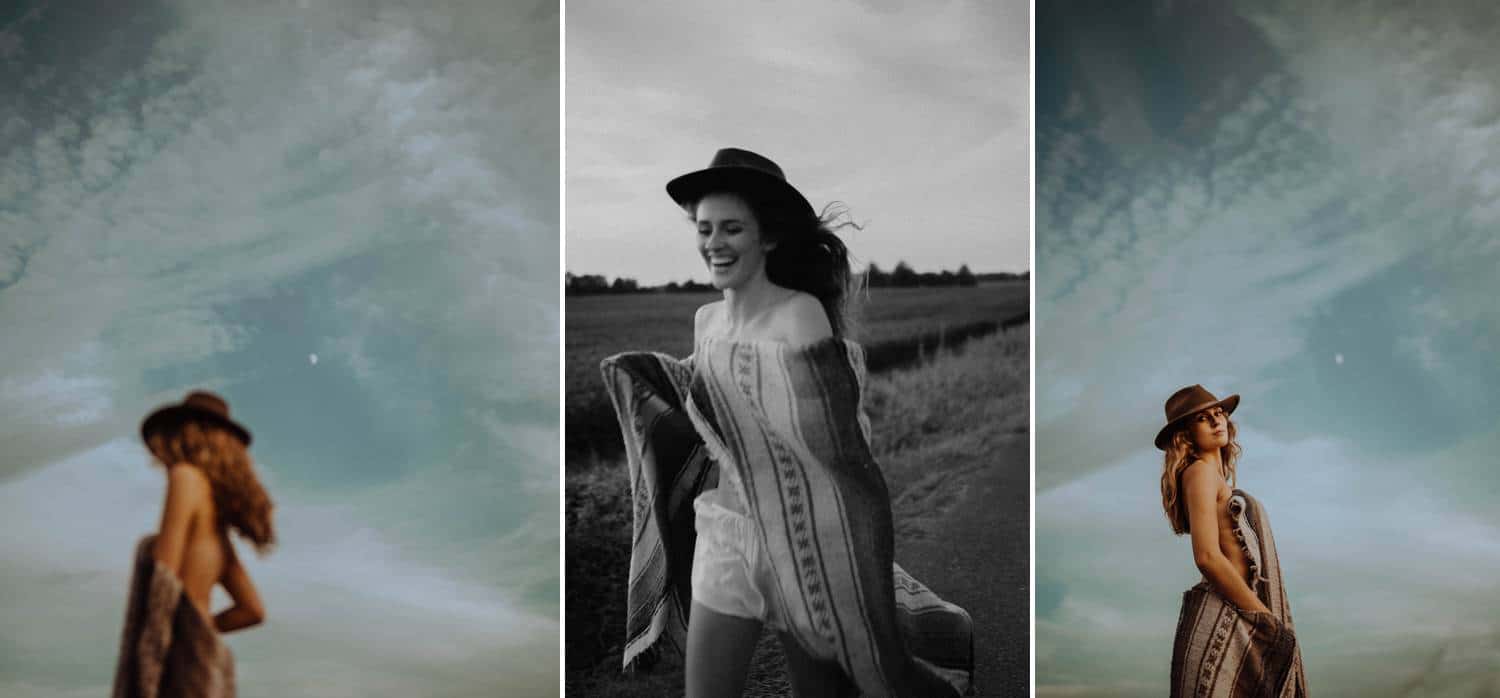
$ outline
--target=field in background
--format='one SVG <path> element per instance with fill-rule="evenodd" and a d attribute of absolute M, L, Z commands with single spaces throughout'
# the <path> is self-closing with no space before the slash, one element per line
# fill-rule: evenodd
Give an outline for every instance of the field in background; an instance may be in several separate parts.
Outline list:
<path fill-rule="evenodd" d="M 622 351 L 647 350 L 682 357 L 692 352 L 692 320 L 697 307 L 722 297 L 717 292 L 705 293 L 649 293 L 625 295 L 572 296 L 566 299 L 565 381 L 566 461 L 570 470 L 602 457 L 608 459 L 618 453 L 620 434 L 597 368 L 603 358 Z M 1008 321 L 1023 320 L 1029 306 L 1027 281 L 985 283 L 975 287 L 889 288 L 872 289 L 856 313 L 852 339 L 865 346 L 868 367 L 872 373 L 912 363 L 944 346 L 955 346 L 970 338 L 994 332 Z"/>
<path fill-rule="evenodd" d="M 952 600 L 970 608 L 1004 594 L 1004 612 L 977 612 L 976 647 L 981 663 L 978 674 L 991 691 L 1002 685 L 1025 691 L 1027 488 L 1026 434 L 1028 423 L 1028 330 L 1025 325 L 925 355 L 918 364 L 872 376 L 865 402 L 872 426 L 872 446 L 892 493 L 899 563 Z M 591 456 L 588 463 L 570 463 L 566 475 L 566 693 L 624 698 L 682 694 L 680 660 L 668 654 L 654 671 L 626 677 L 620 671 L 631 522 L 626 468 L 619 459 Z M 966 298 L 954 298 L 954 289 L 921 291 L 890 301 L 905 312 L 890 312 L 891 330 L 872 326 L 871 334 L 899 340 L 899 331 L 921 333 L 937 324 L 985 321 L 1026 310 L 1026 291 L 991 287 Z M 767 634 L 757 651 L 746 696 L 784 695 L 788 691 L 778 647 Z M 978 541 L 962 553 L 970 564 L 992 566 L 968 581 L 979 588 L 964 592 L 950 560 L 933 543 L 950 536 Z M 1004 511 L 1003 526 L 989 521 L 964 528 L 968 515 L 959 508 Z M 686 321 L 703 297 L 682 300 Z M 569 326 L 569 370 L 573 370 L 573 328 Z M 1020 653 L 1001 664 L 1000 654 L 1018 648 Z M 571 323 L 575 315 L 572 298 L 567 312 Z M 631 323 L 613 323 L 624 333 Z"/>

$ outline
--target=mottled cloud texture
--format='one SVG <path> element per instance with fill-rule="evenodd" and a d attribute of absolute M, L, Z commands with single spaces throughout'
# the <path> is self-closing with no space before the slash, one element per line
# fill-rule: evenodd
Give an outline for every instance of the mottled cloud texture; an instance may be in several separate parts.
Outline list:
<path fill-rule="evenodd" d="M 1137 3 L 1102 6 L 1064 1 L 1037 7 L 1037 670 L 1040 695 L 1162 695 L 1181 592 L 1197 581 L 1186 538 L 1173 538 L 1159 507 L 1160 453 L 1151 446 L 1165 397 L 1191 382 L 1242 395 L 1240 486 L 1263 499 L 1275 525 L 1312 690 L 1337 695 L 1469 695 L 1500 678 L 1493 576 L 1500 571 L 1500 478 L 1494 473 L 1500 313 L 1495 303 L 1500 189 L 1500 89 L 1492 70 L 1497 12 L 1489 2 L 1408 7 L 1395 3 Z"/>
<path fill-rule="evenodd" d="M 955 269 L 966 262 L 975 271 L 1024 271 L 1028 264 L 1028 3 L 957 0 L 903 5 L 884 1 L 679 3 L 660 0 L 626 3 L 584 0 L 569 3 L 567 61 L 567 266 L 573 272 L 634 277 L 646 284 L 705 277 L 688 226 L 662 188 L 671 177 L 706 166 L 718 147 L 751 148 L 777 161 L 817 208 L 835 199 L 846 203 L 865 231 L 846 231 L 845 239 L 860 263 L 875 262 L 888 270 L 901 259 L 921 270 Z"/>
<path fill-rule="evenodd" d="M 164 480 L 141 448 L 134 430 L 148 409 L 197 386 L 219 390 L 257 435 L 253 454 L 277 504 L 280 548 L 250 567 L 268 604 L 269 623 L 233 639 L 244 695 L 465 695 L 553 693 L 557 666 L 557 395 L 558 17 L 555 2 L 374 3 L 306 0 L 251 4 L 222 2 L 34 3 L 0 13 L 0 403 L 0 526 L 11 532 L 0 545 L 0 695 L 99 695 L 111 677 L 129 559 L 136 536 L 154 529 Z"/>

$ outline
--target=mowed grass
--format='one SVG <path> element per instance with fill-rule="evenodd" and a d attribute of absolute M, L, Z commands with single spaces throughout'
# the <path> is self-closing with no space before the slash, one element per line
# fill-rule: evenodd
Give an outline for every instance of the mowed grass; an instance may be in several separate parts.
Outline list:
<path fill-rule="evenodd" d="M 865 407 L 872 425 L 872 447 L 892 494 L 899 551 L 905 543 L 923 539 L 943 517 L 963 486 L 985 468 L 1007 467 L 993 459 L 1003 441 L 1025 438 L 1028 422 L 1028 336 L 1026 326 L 990 335 L 928 357 L 921 365 L 872 376 L 865 395 Z M 654 670 L 626 676 L 620 670 L 631 523 L 626 465 L 618 460 L 599 459 L 571 464 L 566 474 L 566 693 L 621 698 L 683 694 L 681 660 L 668 651 Z M 788 691 L 778 644 L 767 634 L 756 651 L 746 696 L 784 695 Z"/>
<path fill-rule="evenodd" d="M 618 437 L 611 407 L 598 372 L 599 361 L 622 351 L 655 351 L 682 358 L 692 352 L 693 314 L 700 305 L 722 298 L 718 292 L 702 293 L 653 293 L 570 297 L 566 299 L 565 378 L 566 458 L 570 466 L 614 454 Z M 871 289 L 857 306 L 851 338 L 865 345 L 874 371 L 901 355 L 917 353 L 903 343 L 920 336 L 954 331 L 988 322 L 997 324 L 1028 312 L 1028 286 L 1025 281 L 988 283 L 973 287 Z"/>

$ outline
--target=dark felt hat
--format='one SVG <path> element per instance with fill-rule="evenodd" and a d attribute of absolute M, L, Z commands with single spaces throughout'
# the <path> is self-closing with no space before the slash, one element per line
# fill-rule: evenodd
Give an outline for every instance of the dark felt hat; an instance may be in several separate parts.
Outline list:
<path fill-rule="evenodd" d="M 815 216 L 813 208 L 806 198 L 788 182 L 781 168 L 770 159 L 750 151 L 736 148 L 725 148 L 717 151 L 708 167 L 676 177 L 667 183 L 666 189 L 670 197 L 680 206 L 684 207 L 710 193 L 719 192 L 757 192 L 785 202 L 810 216 Z"/>
<path fill-rule="evenodd" d="M 225 400 L 217 395 L 206 391 L 192 391 L 181 402 L 160 407 L 147 416 L 141 426 L 141 436 L 143 440 L 148 440 L 151 434 L 166 428 L 172 427 L 188 421 L 200 421 L 224 428 L 232 433 L 247 446 L 251 443 L 252 437 L 248 430 L 230 418 L 229 406 Z"/>
<path fill-rule="evenodd" d="M 1164 407 L 1166 422 L 1155 438 L 1155 444 L 1158 449 L 1165 450 L 1172 434 L 1182 421 L 1201 411 L 1217 406 L 1222 406 L 1226 414 L 1233 413 L 1239 402 L 1239 394 L 1234 394 L 1221 400 L 1198 384 L 1179 389 L 1167 399 Z"/>

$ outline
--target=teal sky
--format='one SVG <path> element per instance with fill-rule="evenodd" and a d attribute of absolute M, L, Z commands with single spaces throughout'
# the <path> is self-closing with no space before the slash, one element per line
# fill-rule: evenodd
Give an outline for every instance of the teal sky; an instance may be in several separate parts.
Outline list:
<path fill-rule="evenodd" d="M 1274 524 L 1311 689 L 1322 695 L 1473 695 L 1500 679 L 1496 577 L 1500 570 L 1500 478 L 1494 471 L 1500 438 L 1497 416 L 1500 266 L 1500 85 L 1494 36 L 1500 13 L 1492 3 L 1120 3 L 1048 2 L 1037 6 L 1036 645 L 1039 696 L 1163 695 L 1181 593 L 1198 580 L 1187 539 L 1172 536 L 1159 504 L 1160 453 L 1151 444 L 1167 395 L 1187 383 L 1242 396 L 1240 486 L 1262 499 Z"/>
<path fill-rule="evenodd" d="M 558 14 L 553 2 L 384 3 L 303 0 L 248 4 L 223 2 L 27 3 L 0 11 L 0 330 L 0 525 L 10 533 L 0 543 L 0 694 L 10 696 L 101 695 L 112 677 L 132 545 L 156 525 L 164 481 L 135 436 L 139 420 L 153 407 L 200 386 L 219 391 L 257 436 L 252 454 L 274 499 L 281 545 L 264 560 L 243 551 L 268 606 L 268 623 L 232 638 L 244 696 L 546 694 L 556 690 L 558 625 Z"/>

